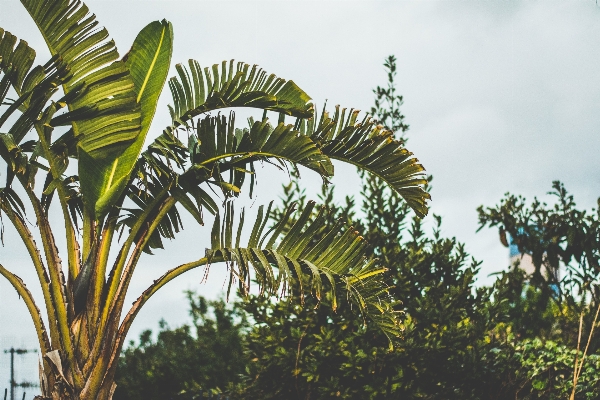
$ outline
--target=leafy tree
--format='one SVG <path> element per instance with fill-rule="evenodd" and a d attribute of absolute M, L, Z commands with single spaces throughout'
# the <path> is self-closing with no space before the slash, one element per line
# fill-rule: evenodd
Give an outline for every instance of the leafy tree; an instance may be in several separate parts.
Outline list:
<path fill-rule="evenodd" d="M 503 285 L 498 285 L 501 297 L 507 300 L 503 306 L 504 312 L 510 315 L 513 332 L 521 338 L 536 338 L 550 339 L 576 347 L 579 330 L 579 315 L 584 313 L 586 332 L 590 329 L 596 309 L 600 303 L 600 287 L 597 280 L 600 273 L 600 214 L 598 210 L 587 211 L 578 209 L 573 197 L 560 182 L 554 181 L 550 193 L 557 199 L 554 204 L 549 205 L 536 199 L 529 205 L 524 197 L 507 194 L 497 207 L 478 208 L 480 226 L 498 227 L 501 242 L 507 246 L 511 240 L 521 253 L 531 255 L 535 270 L 528 276 L 515 266 L 513 271 L 502 274 Z M 596 349 L 599 343 L 596 339 L 592 349 Z"/>
<path fill-rule="evenodd" d="M 405 118 L 400 109 L 403 104 L 403 96 L 396 93 L 397 89 L 395 83 L 395 78 L 397 74 L 397 61 L 395 55 L 390 55 L 384 62 L 384 67 L 387 73 L 387 83 L 386 87 L 377 86 L 373 91 L 375 95 L 374 105 L 371 109 L 371 115 L 375 116 L 381 124 L 396 132 L 399 141 L 406 142 L 405 132 L 409 130 L 409 125 L 405 123 Z"/>
<path fill-rule="evenodd" d="M 122 354 L 117 371 L 117 388 L 113 399 L 142 400 L 160 400 L 174 398 L 179 394 L 196 395 L 202 390 L 217 390 L 233 393 L 242 382 L 241 377 L 248 363 L 244 351 L 244 338 L 248 325 L 246 315 L 235 303 L 227 305 L 224 300 L 208 301 L 192 292 L 187 292 L 192 320 L 192 326 L 186 325 L 172 329 L 162 320 L 156 341 L 152 341 L 152 333 L 149 329 L 141 333 L 137 346 L 132 340 Z"/>
<path fill-rule="evenodd" d="M 391 290 L 395 299 L 404 299 L 395 309 L 404 312 L 404 331 L 402 339 L 396 342 L 392 351 L 381 334 L 353 317 L 352 309 L 344 308 L 332 313 L 326 308 L 316 308 L 316 302 L 309 302 L 306 307 L 300 307 L 292 302 L 280 302 L 274 305 L 264 300 L 253 298 L 245 307 L 256 322 L 248 337 L 250 356 L 249 384 L 244 398 L 274 398 L 307 399 L 344 398 L 348 399 L 409 398 L 459 398 L 473 392 L 479 393 L 490 388 L 490 375 L 478 369 L 477 350 L 482 352 L 489 327 L 488 290 L 481 290 L 473 296 L 473 271 L 464 253 L 459 253 L 455 243 L 448 239 L 426 237 L 418 225 L 403 229 L 408 237 L 397 247 L 407 247 L 390 266 L 390 274 L 396 285 Z M 388 242 L 385 251 L 392 253 Z"/>
<path fill-rule="evenodd" d="M 333 188 L 325 189 L 321 199 L 331 211 L 328 226 L 345 220 L 363 234 L 373 253 L 388 270 L 387 275 L 393 284 L 390 293 L 396 303 L 395 310 L 403 315 L 404 331 L 392 350 L 378 331 L 354 318 L 350 307 L 339 307 L 334 313 L 328 307 L 317 307 L 316 299 L 304 299 L 306 307 L 300 307 L 297 302 L 284 301 L 274 304 L 264 299 L 251 298 L 245 307 L 255 322 L 248 338 L 250 364 L 245 399 L 321 399 L 338 398 L 353 399 L 414 398 L 477 398 L 490 391 L 499 393 L 501 380 L 493 366 L 484 362 L 491 339 L 488 334 L 498 321 L 497 308 L 490 301 L 491 289 L 473 289 L 474 279 L 479 263 L 469 258 L 461 243 L 441 236 L 441 219 L 435 216 L 435 227 L 432 235 L 426 235 L 419 217 L 412 214 L 404 201 L 385 187 L 378 178 L 364 177 L 362 218 L 355 216 L 353 199 L 346 199 L 345 206 L 337 206 L 333 200 Z M 403 100 L 395 95 L 395 59 L 391 57 L 384 64 L 389 72 L 387 90 L 376 89 L 376 111 L 380 120 L 407 129 L 402 115 L 397 108 Z M 275 215 L 283 213 L 289 203 L 305 201 L 302 190 L 295 184 L 286 187 L 282 206 Z"/>
<path fill-rule="evenodd" d="M 598 246 L 600 238 L 598 210 L 586 211 L 577 208 L 574 199 L 560 182 L 554 181 L 550 192 L 557 200 L 552 204 L 543 203 L 536 198 L 529 205 L 524 197 L 506 194 L 498 206 L 478 209 L 481 227 L 498 227 L 500 240 L 506 246 L 515 245 L 522 254 L 530 254 L 535 270 L 529 275 L 519 268 L 519 263 L 502 273 L 495 287 L 495 293 L 502 313 L 507 316 L 506 323 L 495 327 L 495 334 L 499 333 L 512 344 L 508 352 L 499 354 L 501 359 L 517 362 L 516 373 L 507 375 L 513 380 L 520 399 L 554 399 L 565 398 L 570 395 L 573 387 L 573 373 L 575 361 L 582 360 L 582 351 L 576 357 L 576 348 L 587 348 L 587 356 L 575 392 L 575 399 L 598 398 L 597 383 L 600 373 L 597 356 L 592 354 L 599 348 L 600 341 L 593 325 L 599 304 L 598 297 L 599 289 L 597 278 L 600 272 Z M 583 338 L 579 347 L 580 334 Z"/>
<path fill-rule="evenodd" d="M 246 294 L 253 275 L 266 296 L 290 291 L 328 300 L 334 308 L 348 300 L 360 314 L 393 338 L 399 332 L 398 316 L 391 311 L 386 285 L 382 281 L 383 267 L 366 258 L 368 246 L 354 230 L 326 224 L 328 216 L 323 208 L 314 219 L 315 202 L 307 202 L 296 216 L 291 206 L 271 230 L 264 233 L 271 209 L 260 208 L 247 244 L 240 237 L 245 213 L 241 211 L 239 224 L 235 223 L 233 201 L 243 189 L 253 193 L 256 161 L 305 167 L 327 178 L 333 175 L 332 159 L 350 163 L 381 179 L 419 215 L 427 214 L 424 169 L 391 132 L 355 111 L 337 107 L 333 115 L 325 111 L 317 118 L 309 96 L 295 84 L 243 63 L 224 62 L 205 69 L 192 59 L 187 66 L 177 64 L 177 76 L 168 80 L 174 103 L 169 109 L 172 121 L 147 148 L 143 148 L 171 62 L 173 31 L 168 21 L 153 21 L 140 32 L 128 53 L 121 59 L 114 43 L 84 3 L 69 0 L 21 0 L 43 37 L 53 57 L 45 64 L 34 67 L 35 51 L 24 41 L 0 29 L 0 128 L 0 155 L 6 165 L 6 183 L 0 192 L 0 208 L 23 242 L 39 278 L 48 327 L 29 290 L 17 275 L 0 265 L 0 272 L 22 296 L 32 317 L 44 359 L 41 398 L 95 400 L 111 399 L 115 389 L 114 377 L 124 340 L 135 316 L 150 297 L 172 279 L 193 268 L 224 261 L 230 270 L 229 289 L 235 284 Z M 215 215 L 208 253 L 190 255 L 195 260 L 169 270 L 142 293 L 127 312 L 123 306 L 130 281 L 143 252 L 150 253 L 181 230 L 181 210 L 186 210 L 199 224 L 203 224 L 203 210 Z M 265 111 L 261 120 L 250 120 L 249 128 L 236 129 L 234 114 L 213 116 L 209 112 L 229 107 L 254 107 Z M 25 220 L 25 212 L 33 210 L 42 245 L 39 249 Z M 65 225 L 58 229 L 50 224 L 48 216 L 55 199 Z M 68 265 L 63 270 L 56 233 L 63 231 L 66 245 L 61 251 Z M 270 125 L 266 111 L 279 113 L 278 124 Z M 123 243 L 114 236 L 120 228 L 124 235 Z M 285 114 L 296 118 L 292 124 L 285 124 Z M 323 241 L 313 242 L 315 231 L 320 233 Z M 15 98 L 7 98 L 10 89 Z"/>

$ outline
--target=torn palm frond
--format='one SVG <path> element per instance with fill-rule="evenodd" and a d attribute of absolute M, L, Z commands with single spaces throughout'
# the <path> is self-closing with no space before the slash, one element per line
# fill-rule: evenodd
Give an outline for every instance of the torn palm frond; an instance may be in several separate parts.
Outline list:
<path fill-rule="evenodd" d="M 240 245 L 244 220 L 244 211 L 240 217 L 238 228 L 234 230 L 234 213 L 232 203 L 227 202 L 222 220 L 218 214 L 211 233 L 211 249 L 207 250 L 207 257 L 221 257 L 228 263 L 230 271 L 228 294 L 236 280 L 243 295 L 249 293 L 252 278 L 257 281 L 260 292 L 268 296 L 279 296 L 298 289 L 300 296 L 313 295 L 320 301 L 325 300 L 335 310 L 338 306 L 340 298 L 345 297 L 363 316 L 375 322 L 387 335 L 398 336 L 400 329 L 398 314 L 394 312 L 388 293 L 388 287 L 381 277 L 385 269 L 376 264 L 376 260 L 366 258 L 367 245 L 363 238 L 351 227 L 345 229 L 342 222 L 327 228 L 325 208 L 316 209 L 312 201 L 293 219 L 294 206 L 290 207 L 270 230 L 266 229 L 271 207 L 266 210 L 261 206 L 246 245 Z"/>
<path fill-rule="evenodd" d="M 333 116 L 324 110 L 318 122 L 311 120 L 297 119 L 296 128 L 314 140 L 320 150 L 328 157 L 352 164 L 377 176 L 382 179 L 394 190 L 401 195 L 418 216 L 423 217 L 428 213 L 427 200 L 431 198 L 424 188 L 427 182 L 423 166 L 419 162 L 403 145 L 401 141 L 395 139 L 393 132 L 384 128 L 368 115 L 359 120 L 359 111 L 342 109 L 338 106 Z"/>

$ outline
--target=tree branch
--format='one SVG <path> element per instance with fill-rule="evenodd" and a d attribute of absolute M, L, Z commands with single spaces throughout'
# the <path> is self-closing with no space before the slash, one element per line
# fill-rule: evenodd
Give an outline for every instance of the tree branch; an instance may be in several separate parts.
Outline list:
<path fill-rule="evenodd" d="M 76 244 L 76 238 L 74 229 L 68 209 L 66 200 L 67 196 L 61 177 L 61 169 L 57 164 L 58 156 L 51 150 L 47 139 L 45 130 L 50 128 L 50 133 L 53 128 L 47 127 L 39 122 L 34 124 L 44 152 L 44 155 L 50 166 L 50 171 L 52 175 L 53 179 L 61 181 L 56 187 L 62 211 L 66 235 L 69 274 L 74 281 L 79 271 L 79 260 L 78 247 Z"/>
<path fill-rule="evenodd" d="M 132 245 L 139 232 L 145 224 L 148 217 L 152 215 L 152 213 L 156 207 L 161 205 L 168 196 L 168 191 L 169 187 L 165 187 L 146 208 L 132 228 L 126 240 L 121 249 L 110 274 L 108 285 L 109 287 L 102 313 L 102 322 L 106 318 L 118 288 L 128 255 Z"/>
<path fill-rule="evenodd" d="M 92 311 L 92 316 L 91 320 L 94 324 L 98 318 L 102 307 L 101 300 L 102 293 L 105 287 L 106 271 L 110 249 L 117 221 L 118 215 L 111 215 L 112 213 L 108 215 L 103 231 L 98 252 L 96 264 L 93 271 L 91 288 L 92 292 L 88 300 L 88 305 L 87 309 Z"/>
<path fill-rule="evenodd" d="M 130 250 L 135 238 L 147 219 L 151 214 L 155 207 L 162 203 L 168 195 L 168 187 L 163 189 L 149 205 L 139 218 L 132 228 L 131 231 L 122 247 L 111 271 L 105 287 L 109 287 L 106 293 L 101 315 L 92 350 L 89 357 L 84 366 L 84 371 L 87 371 L 90 366 L 94 363 L 100 352 L 107 321 L 116 291 L 120 282 L 122 273 Z M 96 279 L 101 279 L 98 275 Z"/>
<path fill-rule="evenodd" d="M 58 348 L 60 340 L 58 329 L 55 320 L 56 317 L 50 290 L 50 281 L 39 250 L 30 231 L 24 222 L 9 208 L 4 204 L 0 203 L 0 207 L 5 213 L 14 226 L 26 247 L 33 263 L 41 286 L 47 313 L 49 319 L 50 335 L 51 341 L 57 346 L 49 346 L 50 350 Z"/>
<path fill-rule="evenodd" d="M 61 261 L 50 225 L 40 203 L 31 190 L 29 188 L 28 193 L 33 204 L 43 244 L 50 277 L 50 287 L 59 331 L 62 344 L 62 349 L 65 353 L 74 373 L 74 379 L 77 385 L 81 384 L 83 380 L 80 369 L 74 357 L 66 306 L 65 291 L 66 291 Z"/>

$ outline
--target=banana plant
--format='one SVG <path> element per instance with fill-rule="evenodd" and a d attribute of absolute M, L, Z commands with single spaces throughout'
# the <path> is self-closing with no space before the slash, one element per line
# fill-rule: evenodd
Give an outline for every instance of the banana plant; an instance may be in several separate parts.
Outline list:
<path fill-rule="evenodd" d="M 324 217 L 328 211 L 311 202 L 297 211 L 293 205 L 274 225 L 268 226 L 270 206 L 258 208 L 248 240 L 242 232 L 247 217 L 243 208 L 236 213 L 234 203 L 243 191 L 253 195 L 257 163 L 270 163 L 284 169 L 303 166 L 327 180 L 334 174 L 333 159 L 348 163 L 382 179 L 405 199 L 418 215 L 426 215 L 428 198 L 423 168 L 385 126 L 355 110 L 342 108 L 316 113 L 310 97 L 291 80 L 286 80 L 242 62 L 227 61 L 204 68 L 195 60 L 175 65 L 176 75 L 168 79 L 173 43 L 173 26 L 165 20 L 152 22 L 139 33 L 129 51 L 120 57 L 114 41 L 80 0 L 21 0 L 43 37 L 52 58 L 37 66 L 35 52 L 25 41 L 0 28 L 0 155 L 6 168 L 5 186 L 0 189 L 0 212 L 19 235 L 35 269 L 43 297 L 38 304 L 27 287 L 11 267 L 0 264 L 0 274 L 11 283 L 25 303 L 34 323 L 41 351 L 39 399 L 110 400 L 115 389 L 114 377 L 119 355 L 133 319 L 150 297 L 174 278 L 194 268 L 225 268 L 229 274 L 228 292 L 233 289 L 245 296 L 253 284 L 266 296 L 282 296 L 295 290 L 303 296 L 314 296 L 334 308 L 343 303 L 351 305 L 365 322 L 375 324 L 392 337 L 400 332 L 400 321 L 388 296 L 382 268 L 368 251 L 363 238 L 351 227 L 340 225 L 325 229 Z M 205 253 L 190 255 L 191 261 L 166 271 L 127 309 L 124 302 L 132 276 L 144 253 L 151 254 L 182 229 L 181 221 L 183 212 L 190 214 L 188 218 L 204 226 L 205 213 L 215 216 Z M 172 95 L 171 124 L 156 131 L 152 123 L 161 91 L 167 84 Z M 238 128 L 233 111 L 222 115 L 219 109 L 241 107 L 259 109 L 259 117 Z M 64 226 L 52 226 L 48 217 L 51 209 L 60 211 Z M 26 220 L 27 212 L 35 216 L 35 227 Z"/>

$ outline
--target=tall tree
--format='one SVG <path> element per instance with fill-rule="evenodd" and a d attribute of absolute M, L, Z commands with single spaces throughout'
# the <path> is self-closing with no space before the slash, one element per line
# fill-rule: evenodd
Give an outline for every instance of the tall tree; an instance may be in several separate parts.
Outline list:
<path fill-rule="evenodd" d="M 335 205 L 333 188 L 325 189 L 320 199 L 331 211 L 328 225 L 333 226 L 342 220 L 364 235 L 371 251 L 387 269 L 386 275 L 391 283 L 390 294 L 395 303 L 394 309 L 403 317 L 403 333 L 392 349 L 379 331 L 355 318 L 351 307 L 339 307 L 334 313 L 327 307 L 317 308 L 315 299 L 304 299 L 310 307 L 299 307 L 296 302 L 283 301 L 275 304 L 263 299 L 253 298 L 244 306 L 256 323 L 248 337 L 250 363 L 247 387 L 242 398 L 255 399 L 299 399 L 476 398 L 491 390 L 498 394 L 501 382 L 482 360 L 485 355 L 487 333 L 498 320 L 496 309 L 490 301 L 490 290 L 485 288 L 473 289 L 479 263 L 471 259 L 462 245 L 452 238 L 441 236 L 441 218 L 435 217 L 434 233 L 427 235 L 420 219 L 400 196 L 389 190 L 380 178 L 365 176 L 363 182 L 361 217 L 355 214 L 353 199 L 346 199 L 346 205 Z M 407 127 L 400 109 L 403 100 L 396 92 L 396 59 L 390 56 L 384 64 L 389 76 L 386 89 L 377 88 L 375 106 L 372 110 L 380 121 L 400 129 L 399 138 L 405 143 Z M 302 190 L 295 182 L 286 188 L 283 204 L 275 215 L 283 213 L 289 203 L 306 201 Z"/>
<path fill-rule="evenodd" d="M 22 296 L 32 317 L 44 359 L 41 387 L 43 398 L 110 400 L 115 389 L 114 378 L 120 353 L 132 321 L 149 298 L 172 279 L 194 268 L 223 262 L 230 270 L 229 290 L 235 284 L 242 293 L 247 293 L 252 275 L 265 295 L 278 295 L 289 290 L 329 300 L 333 308 L 348 301 L 390 337 L 399 334 L 399 321 L 389 302 L 387 287 L 382 281 L 383 267 L 367 258 L 369 246 L 353 229 L 326 225 L 327 211 L 320 208 L 317 218 L 311 218 L 317 207 L 309 201 L 295 215 L 293 206 L 286 209 L 272 230 L 265 231 L 271 208 L 259 208 L 248 243 L 240 241 L 245 212 L 236 224 L 233 203 L 243 189 L 253 193 L 257 161 L 305 167 L 327 178 L 333 175 L 332 159 L 350 163 L 383 180 L 420 215 L 427 214 L 424 169 L 393 133 L 357 111 L 337 107 L 332 115 L 324 110 L 317 119 L 310 97 L 294 83 L 266 73 L 257 67 L 231 61 L 204 68 L 196 61 L 176 65 L 177 75 L 167 81 L 174 100 L 169 109 L 172 121 L 147 148 L 143 148 L 171 62 L 173 28 L 167 20 L 151 22 L 138 34 L 129 52 L 121 59 L 114 42 L 85 4 L 74 0 L 21 0 L 42 35 L 53 57 L 45 64 L 34 67 L 35 51 L 26 43 L 0 28 L 0 129 L 0 155 L 6 165 L 6 183 L 0 192 L 0 208 L 25 245 L 41 286 L 47 326 L 31 293 L 17 275 L 0 264 L 0 272 Z M 181 229 L 181 214 L 184 209 L 202 226 L 204 210 L 215 215 L 207 253 L 189 255 L 195 260 L 167 271 L 140 295 L 128 312 L 124 307 L 126 292 L 142 254 L 163 247 L 162 238 L 173 238 Z M 264 110 L 263 116 L 241 130 L 235 127 L 235 114 L 213 116 L 209 112 L 229 107 L 250 107 Z M 57 227 L 51 226 L 48 216 L 54 199 L 62 214 L 65 246 L 56 238 Z M 24 214 L 33 211 L 43 246 L 38 248 Z M 270 125 L 266 111 L 279 113 L 278 123 Z M 120 228 L 127 231 L 121 244 L 114 235 Z M 313 241 L 315 232 L 324 233 L 320 242 Z M 295 117 L 293 124 L 286 124 L 285 115 Z M 74 163 L 78 174 L 66 175 Z M 11 89 L 16 99 L 6 97 Z M 64 270 L 60 253 L 66 258 Z"/>

